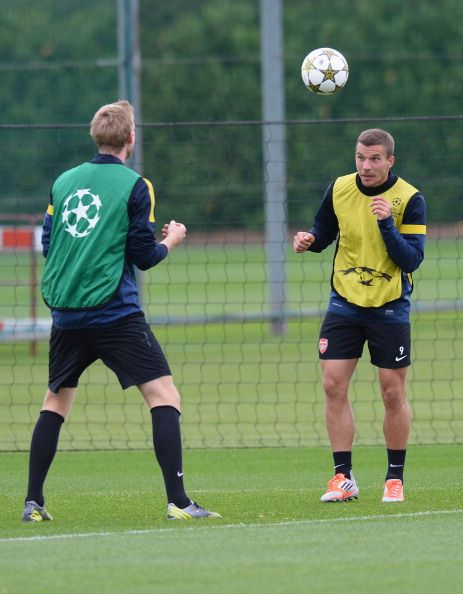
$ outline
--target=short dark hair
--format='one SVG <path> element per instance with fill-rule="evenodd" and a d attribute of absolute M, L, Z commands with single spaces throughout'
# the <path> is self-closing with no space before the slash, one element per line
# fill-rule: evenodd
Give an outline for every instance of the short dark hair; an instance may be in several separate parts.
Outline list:
<path fill-rule="evenodd" d="M 357 146 L 359 143 L 368 146 L 380 145 L 386 147 L 386 152 L 388 157 L 394 155 L 395 142 L 393 137 L 390 133 L 386 131 L 381 129 L 376 128 L 374 129 L 369 129 L 362 132 L 359 136 L 357 140 Z"/>

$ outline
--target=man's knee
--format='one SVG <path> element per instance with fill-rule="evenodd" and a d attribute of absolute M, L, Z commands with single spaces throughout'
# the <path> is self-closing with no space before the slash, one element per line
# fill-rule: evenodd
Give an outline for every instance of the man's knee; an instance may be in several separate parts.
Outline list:
<path fill-rule="evenodd" d="M 162 377 L 145 383 L 140 385 L 139 388 L 147 404 L 150 409 L 156 406 L 171 406 L 180 411 L 180 396 L 171 376 L 164 376 Z"/>

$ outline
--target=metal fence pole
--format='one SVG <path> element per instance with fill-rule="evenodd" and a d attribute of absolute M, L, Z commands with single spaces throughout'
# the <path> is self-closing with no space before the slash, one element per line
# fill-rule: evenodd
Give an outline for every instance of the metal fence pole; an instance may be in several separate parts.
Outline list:
<path fill-rule="evenodd" d="M 264 188 L 265 210 L 265 239 L 271 322 L 271 331 L 275 334 L 284 334 L 285 328 L 286 279 L 285 272 L 285 252 L 287 239 L 286 174 L 285 117 L 282 5 L 281 0 L 261 0 L 260 8 L 261 16 L 261 29 L 262 107 L 264 123 L 263 130 Z"/>

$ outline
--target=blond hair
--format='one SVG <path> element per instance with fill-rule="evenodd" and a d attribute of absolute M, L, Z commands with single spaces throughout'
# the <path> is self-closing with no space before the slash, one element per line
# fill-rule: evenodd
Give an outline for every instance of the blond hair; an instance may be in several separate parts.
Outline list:
<path fill-rule="evenodd" d="M 359 136 L 357 140 L 357 146 L 359 143 L 365 146 L 372 146 L 377 145 L 384 146 L 388 157 L 394 155 L 395 142 L 393 136 L 388 132 L 384 130 L 375 128 L 376 129 L 369 129 L 362 132 Z"/>
<path fill-rule="evenodd" d="M 135 126 L 134 121 L 134 111 L 132 106 L 127 100 L 122 100 L 100 107 L 93 117 L 90 127 L 90 134 L 98 148 L 101 149 L 120 151 L 126 145 Z"/>

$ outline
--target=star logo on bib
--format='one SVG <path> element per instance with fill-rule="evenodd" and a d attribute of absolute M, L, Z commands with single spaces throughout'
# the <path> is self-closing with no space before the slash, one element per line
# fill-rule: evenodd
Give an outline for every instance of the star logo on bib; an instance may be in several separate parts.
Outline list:
<path fill-rule="evenodd" d="M 67 197 L 64 203 L 62 221 L 65 226 L 65 230 L 73 237 L 78 238 L 88 236 L 100 220 L 99 212 L 102 204 L 98 195 L 91 192 L 90 189 L 80 189 Z"/>

